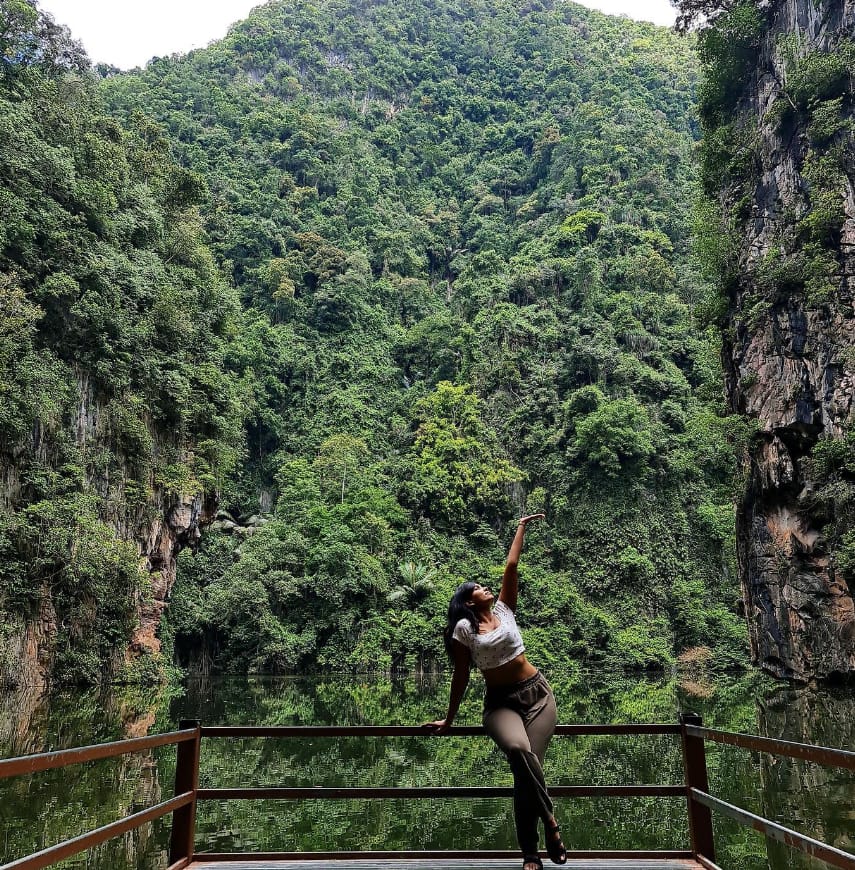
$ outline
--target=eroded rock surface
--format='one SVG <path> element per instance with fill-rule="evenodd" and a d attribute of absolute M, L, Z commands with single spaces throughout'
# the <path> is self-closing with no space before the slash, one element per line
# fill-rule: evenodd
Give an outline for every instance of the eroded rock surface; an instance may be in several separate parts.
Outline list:
<path fill-rule="evenodd" d="M 200 493 L 179 495 L 169 492 L 151 472 L 144 486 L 148 497 L 132 510 L 127 509 L 130 480 L 139 488 L 139 483 L 125 466 L 121 451 L 115 450 L 108 412 L 100 401 L 87 375 L 81 371 L 77 381 L 78 401 L 72 427 L 76 443 L 84 455 L 112 446 L 117 463 L 105 468 L 87 467 L 87 483 L 100 497 L 100 519 L 114 530 L 117 538 L 134 544 L 138 553 L 142 574 L 148 581 L 135 591 L 136 626 L 127 646 L 116 648 L 111 661 L 103 661 L 103 676 L 108 679 L 117 676 L 124 667 L 143 655 L 158 656 L 161 651 L 158 629 L 176 578 L 176 559 L 182 549 L 196 544 L 201 537 L 201 529 L 213 520 L 216 510 L 216 498 Z M 34 688 L 49 683 L 54 670 L 59 619 L 49 585 L 44 585 L 37 597 L 38 603 L 31 617 L 3 615 L 9 622 L 0 626 L 0 683 Z M 13 507 L 21 498 L 22 486 L 15 455 L 0 451 L 0 507 Z M 38 428 L 26 449 L 49 467 L 55 464 L 49 441 Z M 161 434 L 149 427 L 156 444 Z M 81 624 L 75 630 L 86 631 L 88 626 Z"/>
<path fill-rule="evenodd" d="M 852 72 L 841 104 L 844 123 L 829 141 L 818 142 L 812 118 L 826 94 L 797 106 L 793 81 L 798 64 L 806 77 L 804 58 L 839 53 L 855 33 L 854 0 L 778 0 L 764 6 L 768 26 L 763 32 L 757 65 L 738 112 L 755 151 L 747 207 L 738 205 L 734 189 L 724 194 L 725 206 L 736 218 L 741 238 L 738 289 L 733 291 L 723 353 L 731 408 L 755 421 L 759 430 L 747 457 L 748 484 L 738 513 L 739 559 L 753 655 L 759 665 L 780 676 L 804 681 L 855 673 L 855 611 L 851 585 L 828 537 L 827 485 L 812 459 L 817 443 L 824 439 L 842 440 L 852 431 L 855 394 L 855 202 L 852 159 Z M 821 185 L 837 184 L 830 201 L 839 205 L 840 217 L 829 243 L 812 238 L 806 218 L 819 206 Z M 838 180 L 819 178 L 810 168 L 819 156 L 833 152 L 842 172 Z M 826 269 L 818 291 L 807 276 L 820 248 L 826 253 Z"/>

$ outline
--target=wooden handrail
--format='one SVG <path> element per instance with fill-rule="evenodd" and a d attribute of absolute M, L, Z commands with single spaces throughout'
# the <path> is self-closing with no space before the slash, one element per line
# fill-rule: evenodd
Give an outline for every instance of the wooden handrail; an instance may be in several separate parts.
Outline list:
<path fill-rule="evenodd" d="M 492 798 L 513 796 L 511 787 L 291 787 L 268 787 L 264 788 L 236 788 L 198 789 L 197 801 L 222 800 L 319 800 L 442 798 Z M 436 736 L 421 726 L 209 726 L 200 728 L 201 737 L 234 739 L 271 738 L 413 737 L 428 738 Z M 277 852 L 254 854 L 196 853 L 194 859 L 211 861 L 226 860 L 291 860 L 299 857 L 322 860 L 370 859 L 515 858 L 519 852 L 509 850 L 431 851 L 313 852 L 304 854 Z M 606 786 L 554 786 L 549 790 L 554 797 L 591 798 L 671 797 L 687 799 L 687 785 L 645 785 Z M 632 724 L 610 724 L 558 725 L 554 732 L 556 736 L 682 735 L 682 726 L 674 724 Z M 570 857 L 585 859 L 685 859 L 694 856 L 690 850 L 604 850 L 571 852 Z M 485 728 L 478 726 L 456 726 L 441 736 L 486 736 Z"/>
<path fill-rule="evenodd" d="M 0 870 L 42 870 L 64 859 L 104 842 L 193 803 L 195 797 L 192 792 L 187 792 L 160 803 L 155 806 L 48 848 L 27 857 L 15 860 L 3 866 Z"/>
<path fill-rule="evenodd" d="M 36 754 L 8 759 L 0 760 L 0 779 L 16 776 L 31 774 L 77 764 L 135 753 L 162 746 L 177 744 L 195 739 L 197 733 L 193 730 L 180 730 L 172 732 L 140 738 L 136 738 L 83 747 Z"/>
<path fill-rule="evenodd" d="M 828 767 L 836 767 L 855 771 L 855 752 L 752 735 L 723 731 L 689 725 L 686 730 L 690 734 L 700 738 L 741 748 L 809 761 Z"/>
<path fill-rule="evenodd" d="M 178 770 L 182 770 L 181 759 L 189 757 L 196 768 L 189 787 L 177 788 L 175 796 L 152 807 L 42 850 L 32 855 L 4 864 L 0 870 L 41 870 L 80 852 L 128 832 L 173 812 L 176 819 L 195 820 L 196 791 L 198 764 L 199 729 L 198 725 L 167 733 L 51 752 L 34 754 L 0 761 L 0 779 L 37 773 L 92 761 L 113 758 L 144 751 L 163 746 L 179 745 L 179 761 Z M 176 869 L 186 865 L 192 855 L 192 832 L 189 854 L 182 854 L 171 866 Z M 176 785 L 182 785 L 181 780 L 176 777 Z M 190 755 L 185 751 L 189 745 Z"/>
<path fill-rule="evenodd" d="M 743 826 L 750 827 L 788 846 L 843 870 L 855 870 L 855 856 L 802 834 L 794 830 L 716 798 L 706 792 L 692 788 L 689 795 L 693 801 L 715 810 L 733 819 Z"/>
<path fill-rule="evenodd" d="M 713 810 L 726 815 L 745 827 L 749 827 L 798 851 L 843 870 L 855 870 L 855 856 L 713 796 L 709 792 L 705 775 L 696 781 L 690 781 L 687 762 L 687 777 L 690 812 L 690 821 L 702 811 L 708 815 Z M 690 741 L 701 747 L 701 751 L 705 756 L 704 743 L 707 740 L 748 750 L 768 753 L 813 762 L 823 766 L 855 770 L 855 753 L 844 750 L 713 729 L 704 727 L 697 717 L 683 716 L 684 748 Z M 695 846 L 693 837 L 693 850 L 696 858 L 706 870 L 721 870 L 714 862 L 714 854 Z"/>
<path fill-rule="evenodd" d="M 0 870 L 40 870 L 63 859 L 168 814 L 174 813 L 170 852 L 170 870 L 178 870 L 189 865 L 194 856 L 195 812 L 198 800 L 260 799 L 291 800 L 508 797 L 513 789 L 506 787 L 315 788 L 311 787 L 198 789 L 200 738 L 387 737 L 433 737 L 420 726 L 301 726 L 201 727 L 197 721 L 184 720 L 178 731 L 80 748 L 38 754 L 0 761 L 0 779 L 143 751 L 166 745 L 178 745 L 176 796 L 153 807 L 3 866 Z M 686 776 L 686 785 L 557 786 L 550 789 L 556 797 L 685 797 L 688 802 L 692 852 L 609 851 L 573 853 L 573 857 L 693 857 L 707 870 L 719 870 L 714 857 L 710 810 L 715 810 L 811 856 L 844 870 L 855 870 L 855 856 L 709 795 L 706 771 L 705 740 L 756 751 L 767 752 L 855 771 L 855 752 L 705 728 L 699 717 L 684 713 L 679 724 L 558 725 L 556 735 L 578 736 L 681 735 Z M 506 857 L 517 853 L 501 851 L 471 852 L 404 852 L 316 853 L 321 857 L 442 857 Z M 443 736 L 485 735 L 484 728 L 476 726 L 453 727 Z M 293 857 L 293 853 L 266 853 L 252 856 L 257 860 L 276 857 Z M 214 859 L 229 857 L 214 853 L 199 853 L 196 857 Z"/>
<path fill-rule="evenodd" d="M 404 737 L 408 736 L 435 737 L 433 733 L 421 726 L 202 726 L 200 736 L 211 738 L 276 738 L 299 737 L 349 737 L 353 736 L 376 737 Z M 556 736 L 575 736 L 676 735 L 681 733 L 680 726 L 675 724 L 633 724 L 587 725 L 558 725 L 554 732 Z M 487 733 L 482 726 L 455 726 L 441 736 L 483 736 Z"/>
<path fill-rule="evenodd" d="M 238 800 L 247 799 L 270 800 L 331 800 L 437 798 L 472 798 L 479 799 L 509 797 L 513 795 L 512 787 L 261 787 L 257 788 L 205 788 L 197 790 L 197 800 Z M 595 798 L 612 797 L 628 798 L 633 797 L 686 797 L 686 787 L 679 785 L 625 785 L 621 786 L 552 786 L 549 790 L 551 796 L 572 798 L 591 797 Z"/>

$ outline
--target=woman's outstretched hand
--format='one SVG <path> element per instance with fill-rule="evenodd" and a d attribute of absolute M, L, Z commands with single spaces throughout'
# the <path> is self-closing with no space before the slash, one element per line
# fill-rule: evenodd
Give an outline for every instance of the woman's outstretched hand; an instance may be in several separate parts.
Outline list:
<path fill-rule="evenodd" d="M 545 519 L 545 513 L 539 513 L 531 515 L 525 516 L 520 518 L 519 523 L 526 525 L 530 522 L 534 520 L 541 519 Z"/>
<path fill-rule="evenodd" d="M 432 733 L 439 735 L 447 733 L 451 729 L 451 724 L 445 719 L 444 719 L 422 724 L 422 727 Z"/>

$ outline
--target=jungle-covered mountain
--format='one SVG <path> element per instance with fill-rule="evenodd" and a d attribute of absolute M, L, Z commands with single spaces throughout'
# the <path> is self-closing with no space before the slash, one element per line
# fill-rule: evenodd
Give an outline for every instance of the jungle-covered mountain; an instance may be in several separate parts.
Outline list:
<path fill-rule="evenodd" d="M 498 583 L 505 549 L 519 512 L 545 509 L 548 523 L 531 533 L 522 559 L 520 615 L 529 649 L 540 664 L 663 665 L 707 647 L 722 664 L 743 660 L 745 643 L 732 564 L 734 457 L 745 427 L 723 414 L 718 340 L 705 323 L 708 292 L 690 248 L 696 195 L 693 41 L 653 26 L 610 18 L 571 3 L 343 0 L 298 4 L 276 1 L 260 7 L 208 49 L 154 61 L 130 73 L 51 60 L 45 51 L 24 64 L 4 41 L 3 122 L 17 145 L 1 154 L 4 293 L 16 303 L 2 328 L 3 399 L 4 457 L 7 481 L 2 518 L 2 606 L 21 627 L 44 624 L 46 601 L 57 614 L 52 643 L 64 675 L 93 677 L 107 650 L 124 650 L 140 609 L 157 615 L 166 658 L 218 669 L 385 668 L 441 663 L 441 629 L 450 592 L 462 578 Z M 158 644 L 138 642 L 135 673 L 155 671 Z M 79 409 L 107 409 L 87 427 Z M 220 514 L 198 543 L 193 538 L 218 507 Z M 152 529 L 176 530 L 165 547 Z M 174 586 L 168 563 L 182 547 Z"/>

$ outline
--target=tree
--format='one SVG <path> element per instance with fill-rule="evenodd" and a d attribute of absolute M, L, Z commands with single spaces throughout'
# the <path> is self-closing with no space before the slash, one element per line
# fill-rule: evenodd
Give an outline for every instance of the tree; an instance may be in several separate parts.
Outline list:
<path fill-rule="evenodd" d="M 610 477 L 626 474 L 643 477 L 649 469 L 647 463 L 656 453 L 653 430 L 647 413 L 642 405 L 634 398 L 603 401 L 599 406 L 576 424 L 576 437 L 571 449 L 571 455 L 581 458 Z"/>
<path fill-rule="evenodd" d="M 391 604 L 401 606 L 416 605 L 425 599 L 434 588 L 438 573 L 437 569 L 420 563 L 410 562 L 401 563 L 398 567 L 398 571 L 403 581 L 401 585 L 396 586 L 387 594 L 387 601 Z"/>
<path fill-rule="evenodd" d="M 73 40 L 67 27 L 56 24 L 52 16 L 38 8 L 34 0 L 4 0 L 0 5 L 0 59 L 7 84 L 19 73 L 34 66 L 49 74 L 61 75 L 69 72 L 82 73 L 88 71 L 90 64 L 82 45 L 77 41 Z"/>
<path fill-rule="evenodd" d="M 353 483 L 355 477 L 358 481 L 364 474 L 369 454 L 366 443 L 361 439 L 344 434 L 328 437 L 323 443 L 313 464 L 318 473 L 322 486 L 329 490 L 333 488 L 340 493 L 340 503 L 344 504 L 348 483 Z"/>
<path fill-rule="evenodd" d="M 448 382 L 440 382 L 434 390 L 416 405 L 416 429 L 405 492 L 407 498 L 424 514 L 441 526 L 448 528 L 465 528 L 481 518 L 493 524 L 509 513 L 508 488 L 523 476 L 503 455 L 495 436 L 481 419 L 481 404 L 469 385 L 456 386 Z"/>
<path fill-rule="evenodd" d="M 671 0 L 671 4 L 679 10 L 675 27 L 679 31 L 684 32 L 700 21 L 710 23 L 714 22 L 717 17 L 731 11 L 739 5 L 744 4 L 745 0 Z M 760 0 L 757 7 L 764 8 L 771 5 L 771 0 Z"/>

